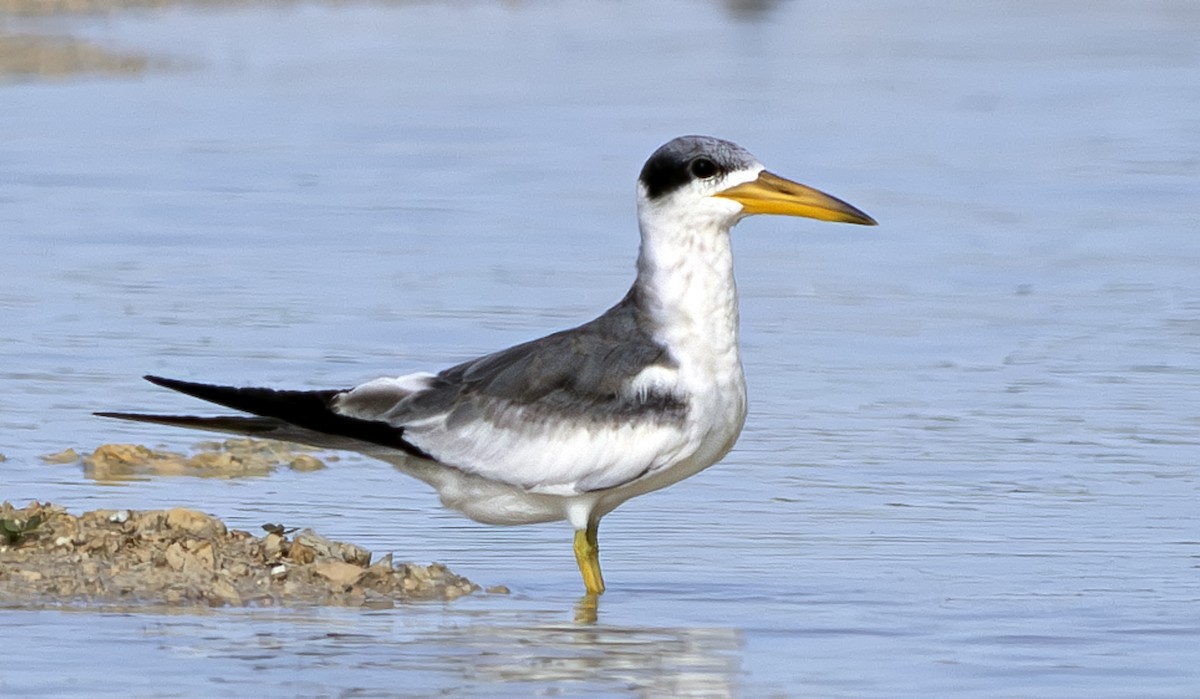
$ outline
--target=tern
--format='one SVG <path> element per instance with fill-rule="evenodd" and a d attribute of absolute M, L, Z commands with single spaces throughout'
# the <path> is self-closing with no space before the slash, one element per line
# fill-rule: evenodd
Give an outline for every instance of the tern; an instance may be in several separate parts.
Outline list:
<path fill-rule="evenodd" d="M 599 559 L 598 528 L 600 519 L 631 498 L 669 486 L 716 463 L 732 449 L 747 415 L 747 392 L 738 346 L 739 318 L 730 231 L 742 218 L 757 214 L 775 214 L 874 226 L 873 218 L 837 198 L 768 172 L 754 156 L 734 143 L 706 136 L 683 136 L 657 148 L 642 168 L 637 185 L 637 214 L 641 237 L 635 282 L 620 301 L 590 322 L 435 372 L 381 378 L 341 390 L 283 390 L 215 385 L 148 376 L 150 382 L 250 415 L 201 416 L 103 412 L 101 416 L 291 441 L 326 448 L 353 450 L 391 463 L 404 473 L 434 487 L 444 505 L 484 524 L 511 525 L 567 520 L 574 529 L 574 551 L 588 597 L 605 590 Z"/>

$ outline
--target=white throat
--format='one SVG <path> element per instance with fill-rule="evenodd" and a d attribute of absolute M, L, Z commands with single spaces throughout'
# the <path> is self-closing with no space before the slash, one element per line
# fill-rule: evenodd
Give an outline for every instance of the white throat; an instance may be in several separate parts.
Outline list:
<path fill-rule="evenodd" d="M 738 219 L 738 205 L 709 198 L 710 206 L 684 206 L 675 200 L 649 203 L 642 196 L 638 209 L 641 238 L 636 284 L 641 288 L 641 307 L 653 324 L 657 338 L 667 346 L 678 361 L 700 371 L 723 373 L 735 366 L 740 376 L 738 352 L 738 303 L 729 230 Z"/>

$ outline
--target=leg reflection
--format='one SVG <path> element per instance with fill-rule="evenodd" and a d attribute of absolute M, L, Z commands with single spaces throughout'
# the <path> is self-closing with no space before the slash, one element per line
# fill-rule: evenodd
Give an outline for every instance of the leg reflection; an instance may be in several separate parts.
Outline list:
<path fill-rule="evenodd" d="M 590 592 L 586 594 L 576 603 L 575 608 L 574 622 L 579 625 L 592 625 L 596 624 L 598 616 L 598 610 L 600 595 Z"/>

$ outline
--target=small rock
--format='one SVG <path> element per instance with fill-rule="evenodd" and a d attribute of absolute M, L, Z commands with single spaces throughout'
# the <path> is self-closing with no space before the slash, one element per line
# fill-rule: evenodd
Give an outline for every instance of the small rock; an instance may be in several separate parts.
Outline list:
<path fill-rule="evenodd" d="M 311 547 L 294 540 L 287 554 L 289 559 L 297 563 L 306 564 L 314 562 L 317 557 L 316 551 Z"/>
<path fill-rule="evenodd" d="M 225 475 L 242 475 L 251 470 L 247 466 L 245 462 L 232 454 L 225 452 L 207 452 L 192 456 L 186 461 L 187 466 L 194 469 L 220 472 Z"/>
<path fill-rule="evenodd" d="M 133 444 L 106 444 L 96 448 L 92 454 L 83 459 L 86 476 L 99 481 L 121 481 L 149 474 L 161 475 L 179 473 L 185 468 L 183 455 L 172 452 L 153 450 L 145 446 Z"/>
<path fill-rule="evenodd" d="M 232 439 L 221 442 L 203 442 L 195 446 L 199 451 L 189 456 L 173 452 L 156 450 L 137 444 L 108 444 L 97 447 L 92 454 L 83 459 L 85 476 L 100 481 L 117 481 L 150 476 L 185 476 L 227 478 L 266 475 L 278 468 L 289 467 L 297 471 L 306 471 L 324 468 L 322 460 L 306 454 L 308 448 L 272 440 Z M 64 451 L 64 463 L 78 460 L 78 455 L 68 456 Z"/>
<path fill-rule="evenodd" d="M 208 570 L 213 570 L 215 566 L 215 556 L 211 542 L 206 541 L 196 543 L 194 547 L 190 545 L 188 547 L 189 551 L 198 563 Z"/>
<path fill-rule="evenodd" d="M 279 533 L 271 532 L 263 538 L 262 548 L 264 557 L 268 560 L 277 558 L 283 555 L 283 545 L 287 540 Z"/>
<path fill-rule="evenodd" d="M 211 589 L 212 594 L 222 602 L 229 605 L 241 605 L 242 599 L 236 588 L 230 583 L 224 580 L 217 580 L 213 585 Z"/>
<path fill-rule="evenodd" d="M 313 569 L 314 573 L 329 580 L 334 586 L 344 589 L 350 587 L 359 581 L 366 572 L 364 568 L 340 561 L 323 561 L 314 565 Z"/>
<path fill-rule="evenodd" d="M 348 563 L 364 567 L 370 565 L 371 553 L 363 548 L 341 542 L 337 542 L 320 535 L 309 529 L 305 529 L 294 536 L 294 544 L 299 544 L 313 549 L 318 557 L 339 559 Z"/>
<path fill-rule="evenodd" d="M 154 452 L 145 446 L 130 444 L 106 444 L 98 447 L 85 460 L 90 465 L 104 465 L 113 467 L 124 464 L 129 465 L 144 464 L 154 456 Z"/>
<path fill-rule="evenodd" d="M 49 464 L 63 464 L 72 463 L 80 460 L 80 455 L 72 448 L 67 449 L 55 454 L 44 455 L 40 457 L 43 462 Z"/>
<path fill-rule="evenodd" d="M 390 552 L 374 563 L 369 566 L 368 571 L 371 575 L 378 577 L 385 577 L 390 576 L 393 572 L 393 557 Z"/>
<path fill-rule="evenodd" d="M 288 465 L 291 470 L 302 472 L 310 472 L 320 470 L 326 468 L 325 464 L 322 460 L 310 455 L 299 455 L 292 459 Z"/>
<path fill-rule="evenodd" d="M 404 569 L 405 575 L 420 584 L 424 584 L 429 583 L 431 579 L 430 572 L 430 567 L 405 564 Z"/>
<path fill-rule="evenodd" d="M 167 548 L 165 552 L 165 561 L 170 568 L 176 571 L 183 571 L 187 565 L 189 555 L 178 542 L 173 542 Z"/>
<path fill-rule="evenodd" d="M 489 587 L 485 590 L 487 594 L 492 594 L 507 595 L 511 593 L 510 589 L 504 585 L 494 585 Z"/>
<path fill-rule="evenodd" d="M 130 519 L 130 512 L 127 510 L 118 510 L 108 517 L 109 521 L 120 524 L 123 524 Z"/>
<path fill-rule="evenodd" d="M 184 508 L 175 508 L 166 512 L 165 524 L 169 527 L 182 530 L 196 536 L 222 536 L 226 534 L 227 530 L 224 524 L 218 520 L 206 514 Z"/>
<path fill-rule="evenodd" d="M 164 527 L 165 517 L 165 512 L 160 510 L 139 512 L 132 517 L 133 525 L 133 531 L 142 537 L 158 535 Z"/>

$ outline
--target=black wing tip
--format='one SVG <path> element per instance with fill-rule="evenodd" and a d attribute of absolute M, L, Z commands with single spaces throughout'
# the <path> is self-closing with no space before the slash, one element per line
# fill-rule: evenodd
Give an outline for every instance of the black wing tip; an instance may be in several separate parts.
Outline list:
<path fill-rule="evenodd" d="M 147 381 L 161 387 L 233 409 L 263 415 L 274 415 L 271 405 L 288 395 L 304 392 L 278 391 L 274 389 L 249 387 L 239 387 L 174 379 L 149 374 L 142 377 Z"/>
<path fill-rule="evenodd" d="M 212 416 L 172 415 L 99 411 L 92 414 L 100 417 L 152 424 L 246 435 L 257 435 L 268 436 L 285 426 L 282 421 L 267 417 Z"/>
<path fill-rule="evenodd" d="M 145 380 L 159 386 L 174 390 L 181 391 L 188 387 L 200 387 L 209 385 L 201 383 L 169 378 L 150 374 L 141 377 Z"/>
<path fill-rule="evenodd" d="M 184 419 L 186 416 L 172 416 L 142 413 L 136 413 L 116 411 L 96 411 L 91 414 L 98 417 L 127 421 L 160 424 L 173 424 L 168 421 L 175 420 Z"/>
<path fill-rule="evenodd" d="M 302 430 L 395 448 L 415 457 L 431 459 L 430 455 L 403 438 L 403 429 L 384 422 L 357 419 L 338 414 L 330 408 L 330 402 L 339 390 L 281 390 L 249 387 L 240 388 L 172 379 L 148 374 L 142 378 L 156 385 L 235 410 L 254 414 L 259 417 L 234 416 L 205 418 L 190 416 L 175 416 L 103 411 L 94 413 L 99 416 L 133 421 L 248 434 L 266 433 L 283 428 L 284 422 Z M 281 436 L 294 442 L 303 440 Z"/>
<path fill-rule="evenodd" d="M 91 414 L 98 417 L 140 422 L 144 422 L 160 424 L 175 424 L 190 421 L 199 421 L 211 419 L 202 417 L 183 415 L 169 415 L 112 411 L 96 411 Z"/>
<path fill-rule="evenodd" d="M 118 419 L 136 419 L 139 414 L 110 411 L 95 411 L 91 414 L 98 417 Z"/>

